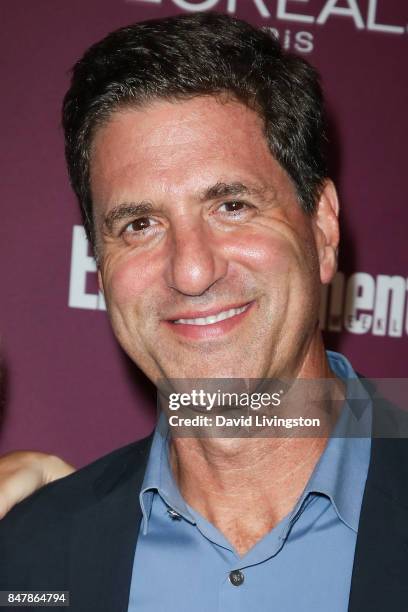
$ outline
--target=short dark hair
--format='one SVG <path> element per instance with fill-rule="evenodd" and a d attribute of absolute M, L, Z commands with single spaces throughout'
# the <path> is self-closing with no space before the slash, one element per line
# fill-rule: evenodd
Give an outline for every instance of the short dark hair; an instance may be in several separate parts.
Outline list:
<path fill-rule="evenodd" d="M 140 22 L 117 30 L 89 48 L 74 67 L 71 84 L 63 102 L 63 123 L 67 164 L 71 183 L 80 203 L 86 232 L 93 245 L 95 240 L 89 179 L 90 147 L 95 130 L 106 122 L 114 111 L 123 106 L 139 106 L 155 99 L 177 100 L 202 95 L 221 95 L 227 93 L 256 111 L 263 120 L 266 138 L 271 152 L 292 179 L 302 206 L 306 212 L 313 212 L 326 174 L 323 99 L 318 75 L 315 69 L 300 57 L 284 51 L 274 36 L 245 22 L 226 15 L 208 12 Z"/>

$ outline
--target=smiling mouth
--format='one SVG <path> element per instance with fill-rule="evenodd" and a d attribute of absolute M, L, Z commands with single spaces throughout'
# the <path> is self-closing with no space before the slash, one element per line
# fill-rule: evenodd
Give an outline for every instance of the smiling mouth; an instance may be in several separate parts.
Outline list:
<path fill-rule="evenodd" d="M 215 315 L 211 315 L 206 317 L 188 318 L 182 318 L 172 321 L 175 325 L 190 325 L 205 326 L 214 324 L 224 320 L 229 319 L 240 314 L 244 312 L 249 308 L 250 304 L 247 304 L 243 306 L 238 308 L 232 308 L 221 312 Z"/>

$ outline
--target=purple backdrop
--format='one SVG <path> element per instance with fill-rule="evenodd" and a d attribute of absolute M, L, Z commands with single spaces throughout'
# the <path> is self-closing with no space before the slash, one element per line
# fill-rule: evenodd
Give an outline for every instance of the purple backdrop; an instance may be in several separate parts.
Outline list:
<path fill-rule="evenodd" d="M 322 73 L 331 117 L 332 147 L 332 172 L 341 193 L 343 234 L 340 269 L 332 288 L 322 295 L 321 326 L 326 330 L 327 346 L 344 352 L 360 372 L 373 377 L 407 377 L 408 338 L 406 229 L 408 218 L 405 196 L 408 90 L 407 85 L 408 5 L 406 0 L 79 0 L 62 1 L 38 0 L 34 2 L 3 3 L 3 30 L 1 38 L 2 111 L 1 258 L 0 351 L 2 355 L 3 405 L 0 452 L 15 448 L 36 448 L 60 454 L 79 466 L 120 445 L 148 434 L 154 423 L 153 391 L 117 346 L 110 331 L 102 300 L 97 295 L 93 260 L 88 255 L 78 211 L 66 177 L 60 121 L 60 104 L 68 84 L 68 70 L 87 46 L 117 27 L 139 20 L 201 9 L 228 11 L 255 24 L 275 29 L 285 46 L 308 58 Z"/>

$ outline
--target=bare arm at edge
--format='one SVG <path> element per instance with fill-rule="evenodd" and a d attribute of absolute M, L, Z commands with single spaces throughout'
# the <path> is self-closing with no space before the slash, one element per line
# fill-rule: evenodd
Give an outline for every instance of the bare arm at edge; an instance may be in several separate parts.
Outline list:
<path fill-rule="evenodd" d="M 0 457 L 0 519 L 4 517 L 11 509 L 15 505 L 43 486 L 53 481 L 68 475 L 75 471 L 74 467 L 56 456 L 34 451 L 13 451 Z"/>

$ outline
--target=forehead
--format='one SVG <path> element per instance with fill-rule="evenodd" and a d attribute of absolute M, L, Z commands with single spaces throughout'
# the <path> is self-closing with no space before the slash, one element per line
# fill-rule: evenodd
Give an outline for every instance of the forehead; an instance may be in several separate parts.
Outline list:
<path fill-rule="evenodd" d="M 110 201 L 130 197 L 129 190 L 136 191 L 139 196 L 159 197 L 163 194 L 174 194 L 200 192 L 218 181 L 238 181 L 249 182 L 260 188 L 279 182 L 285 173 L 270 153 L 264 133 L 262 120 L 256 113 L 242 104 L 234 101 L 223 101 L 217 98 L 208 96 L 173 102 L 167 101 L 157 101 L 140 108 L 127 108 L 116 111 L 105 125 L 97 130 L 92 144 L 91 155 L 91 187 L 94 203 L 108 206 Z"/>

